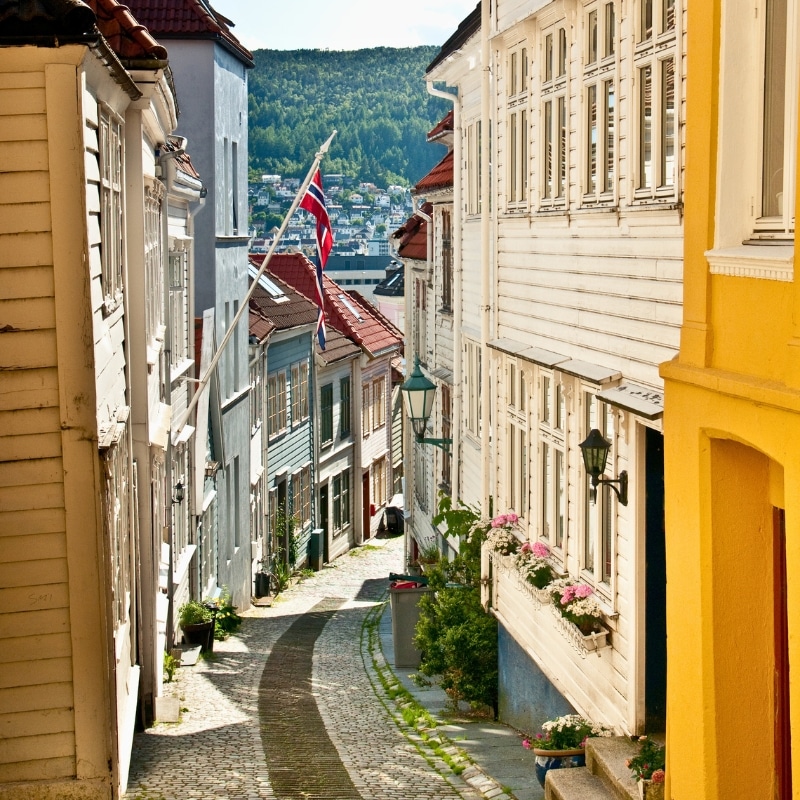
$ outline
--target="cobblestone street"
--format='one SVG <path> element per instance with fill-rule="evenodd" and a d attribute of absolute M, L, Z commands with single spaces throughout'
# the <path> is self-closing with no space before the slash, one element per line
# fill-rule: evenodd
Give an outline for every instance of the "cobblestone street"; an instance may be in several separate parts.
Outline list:
<path fill-rule="evenodd" d="M 417 733 L 405 726 L 378 678 L 363 627 L 368 617 L 385 598 L 389 573 L 402 571 L 403 543 L 401 536 L 362 547 L 285 591 L 271 607 L 248 610 L 239 633 L 225 642 L 216 642 L 213 657 L 178 671 L 176 684 L 166 687 L 180 698 L 182 713 L 179 723 L 162 723 L 136 736 L 127 796 L 136 800 L 204 800 L 277 798 L 281 800 L 394 800 L 462 798 L 472 800 L 481 796 L 442 762 L 419 750 Z"/>

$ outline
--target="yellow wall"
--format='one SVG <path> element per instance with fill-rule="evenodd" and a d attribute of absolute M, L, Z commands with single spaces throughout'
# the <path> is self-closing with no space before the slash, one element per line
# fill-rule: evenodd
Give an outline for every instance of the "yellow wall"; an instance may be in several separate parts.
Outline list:
<path fill-rule="evenodd" d="M 796 283 L 710 275 L 705 255 L 714 242 L 720 0 L 701 3 L 688 3 L 687 169 L 684 280 L 684 320 L 679 357 L 660 369 L 665 380 L 665 447 L 668 649 L 667 791 L 672 800 L 710 800 L 714 798 L 773 798 L 774 787 L 774 666 L 773 507 L 785 508 L 787 552 L 790 663 L 800 664 L 800 611 L 800 572 L 800 381 L 793 310 L 800 307 Z M 800 755 L 800 678 L 794 675 L 791 684 L 794 752 Z M 800 796 L 800 756 L 794 756 L 795 796 Z"/>

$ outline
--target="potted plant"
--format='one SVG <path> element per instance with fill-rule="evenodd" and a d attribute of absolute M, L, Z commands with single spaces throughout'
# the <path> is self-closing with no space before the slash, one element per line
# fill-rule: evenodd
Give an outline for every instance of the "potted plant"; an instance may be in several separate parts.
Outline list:
<path fill-rule="evenodd" d="M 515 561 L 516 567 L 523 578 L 537 589 L 544 589 L 553 579 L 553 573 L 548 560 L 550 553 L 548 546 L 542 542 L 537 542 L 533 544 L 526 542 L 520 548 Z"/>
<path fill-rule="evenodd" d="M 664 796 L 665 764 L 665 746 L 646 736 L 641 736 L 639 740 L 639 752 L 626 762 L 638 784 L 641 800 L 663 800 Z"/>
<path fill-rule="evenodd" d="M 602 630 L 601 622 L 603 618 L 603 612 L 597 600 L 593 597 L 594 590 L 588 584 L 565 581 L 557 581 L 552 583 L 552 598 L 555 607 L 562 617 L 577 627 L 583 636 L 587 636 Z"/>
<path fill-rule="evenodd" d="M 199 601 L 191 600 L 179 607 L 179 623 L 184 634 L 184 638 L 188 644 L 200 645 L 203 652 L 213 650 L 214 624 L 212 611 L 204 604 Z"/>
<path fill-rule="evenodd" d="M 594 723 L 578 714 L 559 716 L 542 724 L 542 731 L 532 739 L 526 737 L 522 744 L 527 749 L 533 749 L 536 756 L 535 767 L 537 780 L 544 787 L 547 773 L 553 769 L 580 767 L 585 766 L 585 746 L 587 738 L 597 736 L 611 736 L 611 730 L 603 725 Z"/>
<path fill-rule="evenodd" d="M 516 553 L 521 545 L 513 530 L 513 526 L 518 522 L 518 516 L 512 512 L 511 513 L 498 515 L 491 521 L 489 530 L 486 537 L 486 541 L 490 548 L 503 555 L 512 555 Z"/>

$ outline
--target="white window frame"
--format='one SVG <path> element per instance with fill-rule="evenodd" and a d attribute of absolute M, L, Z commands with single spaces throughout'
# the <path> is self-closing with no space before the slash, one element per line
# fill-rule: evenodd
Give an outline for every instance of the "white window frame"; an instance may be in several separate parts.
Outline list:
<path fill-rule="evenodd" d="M 288 426 L 286 400 L 286 373 L 284 369 L 268 375 L 267 382 L 268 433 L 268 440 L 278 436 L 285 432 Z"/>
<path fill-rule="evenodd" d="M 529 390 L 529 375 L 514 359 L 508 358 L 506 362 L 506 408 L 507 420 L 506 431 L 507 441 L 505 466 L 507 478 L 505 482 L 506 504 L 507 510 L 514 511 L 523 523 L 528 520 L 530 509 L 529 479 L 530 473 L 529 432 L 528 410 L 530 405 Z"/>
<path fill-rule="evenodd" d="M 679 89 L 678 36 L 680 19 L 679 0 L 639 0 L 636 19 L 637 25 L 633 69 L 633 96 L 635 111 L 632 130 L 636 151 L 634 166 L 634 199 L 652 201 L 677 196 L 680 146 L 678 137 Z M 671 27 L 664 14 L 669 8 L 673 9 Z M 672 85 L 668 87 L 670 76 Z"/>
<path fill-rule="evenodd" d="M 527 208 L 529 175 L 529 58 L 527 42 L 521 41 L 507 51 L 507 136 L 506 157 L 508 163 L 506 201 L 508 210 L 522 210 Z"/>
<path fill-rule="evenodd" d="M 482 411 L 481 404 L 481 347 L 479 343 L 465 339 L 464 350 L 464 389 L 466 401 L 465 406 L 465 422 L 466 432 L 476 438 L 481 436 L 481 415 Z"/>
<path fill-rule="evenodd" d="M 585 22 L 583 83 L 584 111 L 583 134 L 584 145 L 583 152 L 583 203 L 615 202 L 616 196 L 618 114 L 617 109 L 617 64 L 616 59 L 617 43 L 615 2 L 604 0 L 585 7 Z"/>
<path fill-rule="evenodd" d="M 569 194 L 569 97 L 568 93 L 570 65 L 570 47 L 567 22 L 563 19 L 542 30 L 542 62 L 540 78 L 541 138 L 541 164 L 540 209 L 547 210 L 566 207 Z"/>
<path fill-rule="evenodd" d="M 98 107 L 98 163 L 99 167 L 101 254 L 103 305 L 104 313 L 110 313 L 122 302 L 125 259 L 124 170 L 124 123 L 122 118 L 101 102 Z"/>
<path fill-rule="evenodd" d="M 481 213 L 481 196 L 482 178 L 481 174 L 482 158 L 482 123 L 480 119 L 465 124 L 465 151 L 467 158 L 467 201 L 465 207 L 466 215 L 476 215 Z"/>
<path fill-rule="evenodd" d="M 567 542 L 567 510 L 568 480 L 566 438 L 568 419 L 566 389 L 555 373 L 540 369 L 539 375 L 538 478 L 540 509 L 538 524 L 539 528 L 539 537 L 547 541 L 556 557 L 564 558 L 564 553 Z"/>

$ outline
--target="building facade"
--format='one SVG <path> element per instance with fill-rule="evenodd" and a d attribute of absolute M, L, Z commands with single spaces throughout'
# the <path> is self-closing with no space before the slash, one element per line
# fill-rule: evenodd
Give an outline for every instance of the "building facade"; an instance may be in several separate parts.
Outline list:
<path fill-rule="evenodd" d="M 493 611 L 500 623 L 500 711 L 503 719 L 521 729 L 534 730 L 566 700 L 575 710 L 627 734 L 664 729 L 666 670 L 662 385 L 658 365 L 677 351 L 681 311 L 683 214 L 684 5 L 680 2 L 513 2 L 481 3 L 462 24 L 428 69 L 427 80 L 457 90 L 454 129 L 455 164 L 465 165 L 454 182 L 456 218 L 453 329 L 453 416 L 458 422 L 453 451 L 452 496 L 488 513 L 515 513 L 519 540 L 546 543 L 557 575 L 587 584 L 602 607 L 605 636 L 598 658 L 585 658 L 596 643 L 574 638 L 524 586 L 509 562 L 494 556 L 487 565 Z M 616 479 L 623 470 L 629 477 L 627 505 L 604 483 L 593 494 L 578 445 L 596 428 L 611 445 L 606 477 Z M 560 700 L 547 701 L 554 688 Z"/>
<path fill-rule="evenodd" d="M 796 254 L 798 67 L 796 3 L 756 3 L 755 8 L 714 2 L 688 4 L 688 48 L 691 54 L 691 90 L 688 97 L 684 301 L 679 355 L 660 367 L 665 383 L 667 570 L 669 578 L 667 602 L 669 645 L 666 793 L 675 800 L 737 796 L 796 798 L 800 765 L 796 743 L 800 734 L 797 625 L 799 494 L 796 488 L 800 463 L 795 446 L 800 434 Z M 723 744 L 746 735 L 754 745 L 747 769 Z M 743 639 L 734 633 L 744 611 L 748 636 Z"/>

